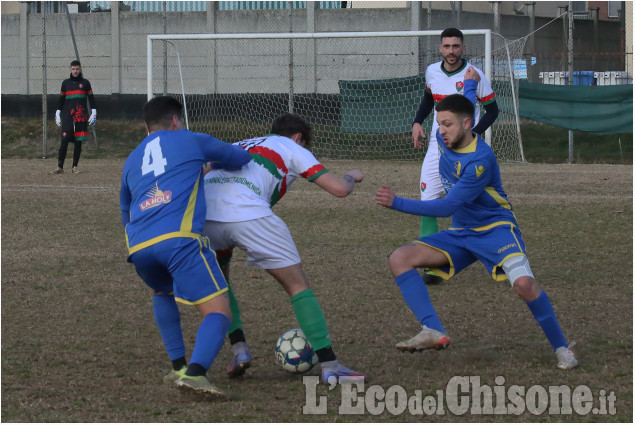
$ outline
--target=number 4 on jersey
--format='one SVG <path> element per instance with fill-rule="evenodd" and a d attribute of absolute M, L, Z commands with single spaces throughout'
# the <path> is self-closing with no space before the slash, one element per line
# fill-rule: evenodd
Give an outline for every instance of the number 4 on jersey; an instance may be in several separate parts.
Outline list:
<path fill-rule="evenodd" d="M 167 164 L 167 160 L 163 156 L 160 144 L 160 138 L 158 137 L 147 143 L 145 147 L 143 160 L 141 170 L 143 176 L 150 172 L 154 172 L 154 176 L 157 177 L 165 172 L 165 167 Z"/>

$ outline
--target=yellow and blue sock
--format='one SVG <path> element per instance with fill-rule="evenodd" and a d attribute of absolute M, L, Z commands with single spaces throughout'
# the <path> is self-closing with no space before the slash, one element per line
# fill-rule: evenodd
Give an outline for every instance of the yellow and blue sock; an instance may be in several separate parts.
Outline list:
<path fill-rule="evenodd" d="M 186 374 L 190 376 L 204 375 L 215 359 L 223 345 L 225 336 L 230 325 L 230 319 L 222 313 L 209 313 L 203 320 L 197 332 L 195 343 L 190 362 Z"/>
<path fill-rule="evenodd" d="M 551 303 L 544 289 L 536 300 L 526 303 L 534 317 L 541 327 L 547 338 L 553 347 L 554 351 L 558 348 L 564 346 L 568 346 L 557 319 Z"/>
<path fill-rule="evenodd" d="M 421 324 L 445 334 L 445 330 L 431 302 L 427 288 L 421 276 L 416 269 L 412 269 L 396 277 L 395 280 L 408 306 L 417 318 Z"/>
<path fill-rule="evenodd" d="M 163 294 L 154 294 L 153 299 L 153 310 L 155 321 L 159 330 L 165 347 L 171 360 L 174 362 L 182 358 L 184 359 L 185 353 L 185 349 L 180 320 L 180 313 L 173 295 Z"/>

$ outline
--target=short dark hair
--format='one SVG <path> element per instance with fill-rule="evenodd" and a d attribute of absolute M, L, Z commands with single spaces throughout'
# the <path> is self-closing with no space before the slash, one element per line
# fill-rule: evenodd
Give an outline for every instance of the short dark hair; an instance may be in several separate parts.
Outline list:
<path fill-rule="evenodd" d="M 73 66 L 80 66 L 81 68 L 81 64 L 79 60 L 73 60 L 70 64 L 71 68 Z"/>
<path fill-rule="evenodd" d="M 312 126 L 302 117 L 296 114 L 288 113 L 284 113 L 275 119 L 272 124 L 271 132 L 278 135 L 289 137 L 297 133 L 301 133 L 305 148 L 309 149 L 314 138 L 313 133 Z"/>
<path fill-rule="evenodd" d="M 450 37 L 456 37 L 460 38 L 462 42 L 464 41 L 464 37 L 462 32 L 459 29 L 455 28 L 447 28 L 441 33 L 440 37 L 441 41 L 443 38 Z"/>
<path fill-rule="evenodd" d="M 183 107 L 181 103 L 173 97 L 167 96 L 156 96 L 145 104 L 143 109 L 145 122 L 149 129 L 164 129 L 169 127 L 173 116 L 176 115 L 180 121 L 183 116 Z"/>
<path fill-rule="evenodd" d="M 437 112 L 444 111 L 449 111 L 457 115 L 463 115 L 472 119 L 473 122 L 475 110 L 474 106 L 470 100 L 464 96 L 459 94 L 452 94 L 444 98 L 437 104 L 435 108 Z"/>

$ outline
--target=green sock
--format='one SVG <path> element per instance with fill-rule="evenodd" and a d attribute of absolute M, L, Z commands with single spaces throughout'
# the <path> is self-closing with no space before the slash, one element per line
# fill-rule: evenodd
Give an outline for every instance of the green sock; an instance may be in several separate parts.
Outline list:
<path fill-rule="evenodd" d="M 291 297 L 291 300 L 298 323 L 315 351 L 322 349 L 331 345 L 327 324 L 322 310 L 312 290 L 307 289 Z"/>
<path fill-rule="evenodd" d="M 438 222 L 436 217 L 421 216 L 420 233 L 420 238 L 439 232 Z"/>
<path fill-rule="evenodd" d="M 230 327 L 227 334 L 230 334 L 236 330 L 242 329 L 242 324 L 241 319 L 240 312 L 237 300 L 234 294 L 229 281 L 227 281 L 228 287 L 228 292 L 229 298 L 230 308 L 232 315 L 232 319 Z"/>

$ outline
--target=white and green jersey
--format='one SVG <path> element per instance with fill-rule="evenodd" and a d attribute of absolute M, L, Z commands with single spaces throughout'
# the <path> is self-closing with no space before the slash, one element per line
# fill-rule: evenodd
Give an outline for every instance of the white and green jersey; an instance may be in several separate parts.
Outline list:
<path fill-rule="evenodd" d="M 480 76 L 476 94 L 477 98 L 477 102 L 475 105 L 475 114 L 473 128 L 478 123 L 481 113 L 481 105 L 486 105 L 495 101 L 495 95 L 489 82 L 482 71 L 468 62 L 464 60 L 463 65 L 455 71 L 449 72 L 444 69 L 442 60 L 427 67 L 425 75 L 426 89 L 433 97 L 435 107 L 443 98 L 453 94 L 464 94 L 464 79 L 467 69 L 471 66 L 475 69 Z M 434 137 L 438 128 L 436 120 L 436 108 L 434 111 L 433 124 L 431 134 Z"/>
<path fill-rule="evenodd" d="M 296 178 L 302 177 L 312 181 L 327 171 L 318 161 L 312 153 L 289 138 L 276 135 L 268 135 L 263 137 L 245 140 L 236 144 L 248 151 L 252 160 L 238 171 L 212 170 L 204 178 L 204 184 L 207 210 L 206 220 L 225 222 L 237 222 L 255 219 L 272 215 L 271 207 L 284 196 L 288 188 Z"/>

